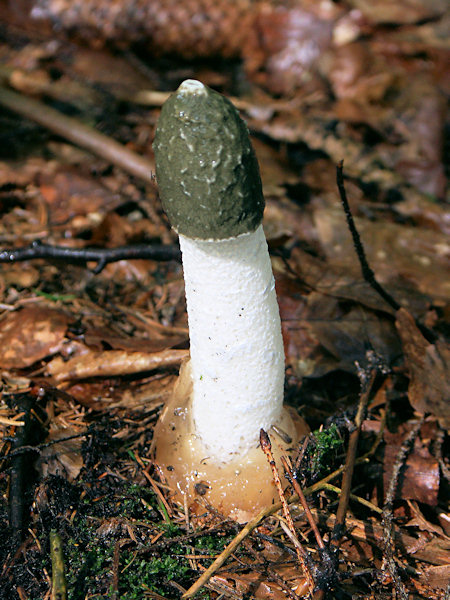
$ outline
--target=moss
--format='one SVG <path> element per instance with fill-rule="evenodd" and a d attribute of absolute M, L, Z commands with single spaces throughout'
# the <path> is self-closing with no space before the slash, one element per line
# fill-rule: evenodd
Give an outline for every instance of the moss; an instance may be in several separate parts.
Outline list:
<path fill-rule="evenodd" d="M 337 454 L 343 448 L 343 442 L 338 429 L 334 423 L 328 428 L 316 431 L 313 434 L 314 443 L 310 452 L 311 469 L 314 474 L 314 478 L 318 478 L 328 473 L 334 462 Z"/>
<path fill-rule="evenodd" d="M 121 561 L 121 579 L 119 589 L 119 598 L 126 600 L 139 600 L 143 597 L 146 590 L 152 591 L 170 597 L 178 598 L 180 594 L 168 583 L 172 581 L 184 586 L 189 585 L 192 573 L 188 560 L 183 557 L 185 550 L 177 545 L 161 557 L 143 558 L 136 559 L 134 552 L 126 552 Z"/>
<path fill-rule="evenodd" d="M 168 599 L 180 597 L 180 592 L 170 582 L 188 588 L 198 577 L 198 573 L 192 570 L 187 554 L 206 555 L 201 562 L 206 568 L 212 561 L 212 556 L 219 554 L 230 540 L 233 534 L 213 533 L 190 539 L 185 530 L 181 528 L 166 515 L 162 521 L 159 500 L 152 490 L 138 485 L 119 485 L 115 495 L 87 494 L 80 502 L 70 528 L 66 532 L 63 543 L 69 593 L 71 600 L 83 600 L 87 597 L 98 600 L 113 597 L 114 549 L 117 543 L 121 544 L 119 555 L 119 581 L 118 598 L 125 600 L 139 600 L 154 592 Z M 150 543 L 162 530 L 163 534 L 154 545 Z M 138 544 L 129 535 L 130 527 Z M 205 593 L 202 598 L 210 598 L 209 593 Z"/>
<path fill-rule="evenodd" d="M 10 568 L 8 577 L 0 581 L 0 598 L 13 598 L 18 584 L 23 588 L 29 600 L 42 600 L 48 589 L 48 581 L 44 573 L 51 573 L 49 549 L 49 534 L 51 529 L 57 530 L 62 540 L 69 600 L 102 600 L 114 597 L 114 549 L 119 548 L 118 583 L 117 599 L 129 600 L 146 598 L 156 593 L 170 599 L 180 598 L 180 592 L 171 582 L 188 589 L 200 574 L 192 569 L 187 555 L 194 554 L 206 557 L 198 559 L 199 564 L 207 568 L 233 536 L 226 527 L 216 533 L 188 532 L 168 515 L 163 512 L 159 497 L 149 487 L 102 475 L 106 472 L 102 468 L 97 471 L 84 472 L 75 484 L 60 477 L 50 475 L 40 487 L 40 501 L 35 504 L 34 529 L 39 545 L 28 547 L 26 553 L 20 555 Z M 5 527 L 0 545 L 3 561 L 8 557 L 8 532 Z M 0 515 L 5 523 L 7 518 L 6 505 L 0 505 Z M 198 598 L 210 598 L 210 593 L 204 590 Z"/>

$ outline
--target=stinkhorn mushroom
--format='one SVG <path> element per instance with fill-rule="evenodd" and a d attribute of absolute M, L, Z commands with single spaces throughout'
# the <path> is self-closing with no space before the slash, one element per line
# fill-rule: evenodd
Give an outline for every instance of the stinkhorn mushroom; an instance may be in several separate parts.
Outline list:
<path fill-rule="evenodd" d="M 169 484 L 192 503 L 200 495 L 224 513 L 243 522 L 276 497 L 270 469 L 259 446 L 260 428 L 275 433 L 275 449 L 282 453 L 299 439 L 298 427 L 291 415 L 283 406 L 284 374 L 284 354 L 280 319 L 270 259 L 262 225 L 264 202 L 258 164 L 249 140 L 248 129 L 229 100 L 195 80 L 186 80 L 163 106 L 155 137 L 156 174 L 162 204 L 173 227 L 178 233 L 182 254 L 190 340 L 190 363 L 183 369 L 173 398 L 163 412 L 155 432 L 156 462 L 162 469 Z"/>

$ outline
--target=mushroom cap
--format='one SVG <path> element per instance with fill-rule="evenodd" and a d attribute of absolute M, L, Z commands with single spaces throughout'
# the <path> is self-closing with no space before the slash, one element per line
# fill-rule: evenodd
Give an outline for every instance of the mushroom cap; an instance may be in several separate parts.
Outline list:
<path fill-rule="evenodd" d="M 261 224 L 264 208 L 264 201 L 258 163 L 249 139 L 247 127 L 230 101 L 223 96 L 195 80 L 185 80 L 163 105 L 156 132 L 153 146 L 156 160 L 156 172 L 162 205 L 172 225 L 177 232 L 194 239 L 229 239 L 255 230 Z"/>

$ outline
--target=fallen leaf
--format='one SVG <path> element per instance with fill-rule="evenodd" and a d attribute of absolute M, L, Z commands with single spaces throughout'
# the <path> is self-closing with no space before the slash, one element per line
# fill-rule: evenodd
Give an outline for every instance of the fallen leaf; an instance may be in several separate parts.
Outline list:
<path fill-rule="evenodd" d="M 122 350 L 144 352 L 148 353 L 162 350 L 174 347 L 187 342 L 188 336 L 177 335 L 162 337 L 159 339 L 149 339 L 135 336 L 131 337 L 122 336 L 110 333 L 106 330 L 94 327 L 87 330 L 84 336 L 84 340 L 87 346 L 93 349 L 98 350 L 104 349 L 104 343 L 113 350 Z"/>
<path fill-rule="evenodd" d="M 83 465 L 83 458 L 81 454 L 81 449 L 83 438 L 81 437 L 76 438 L 59 442 L 57 440 L 65 438 L 82 433 L 79 428 L 69 427 L 61 425 L 56 419 L 51 424 L 49 434 L 45 442 L 56 442 L 41 451 L 36 467 L 41 473 L 42 477 L 46 477 L 50 475 L 56 475 L 67 478 L 69 481 L 73 481 L 78 475 Z"/>
<path fill-rule="evenodd" d="M 396 548 L 401 549 L 403 554 L 413 553 L 415 558 L 433 565 L 447 565 L 450 551 L 450 543 L 445 539 L 433 537 L 429 542 L 425 540 L 425 544 L 417 544 L 418 538 L 412 536 L 405 533 L 403 529 L 395 526 L 394 529 L 394 539 Z M 384 538 L 384 534 L 383 527 L 372 521 L 363 521 L 349 516 L 346 520 L 347 531 L 350 537 L 357 540 L 362 540 L 379 547 Z M 319 513 L 319 517 L 320 523 L 332 528 L 336 519 L 335 515 L 323 515 Z"/>
<path fill-rule="evenodd" d="M 430 438 L 424 439 L 419 435 L 416 439 L 413 450 L 409 454 L 405 462 L 405 466 L 402 470 L 398 482 L 396 492 L 396 498 L 415 500 L 433 506 L 437 504 L 440 481 L 439 462 L 429 451 Z M 412 425 L 406 424 L 396 433 L 392 433 L 387 430 L 384 431 L 384 438 L 386 445 L 384 452 L 383 473 L 384 489 L 387 490 L 398 454 L 406 437 Z"/>
<path fill-rule="evenodd" d="M 417 527 L 422 531 L 426 531 L 432 534 L 437 534 L 438 536 L 445 537 L 445 534 L 442 528 L 428 521 L 420 510 L 417 502 L 408 501 L 408 505 L 412 512 L 414 516 L 405 526 L 408 527 Z M 450 540 L 448 536 L 446 540 Z"/>
<path fill-rule="evenodd" d="M 6 314 L 0 324 L 0 366 L 7 369 L 12 368 L 22 368 L 30 366 L 36 362 L 59 351 L 64 341 L 69 317 L 60 310 L 37 304 L 32 304 L 18 311 Z"/>
<path fill-rule="evenodd" d="M 22 288 L 30 288 L 38 285 L 40 274 L 38 270 L 30 264 L 18 263 L 1 265 L 1 277 L 6 287 L 12 286 Z"/>
<path fill-rule="evenodd" d="M 408 391 L 409 403 L 420 413 L 430 413 L 436 417 L 444 429 L 450 429 L 450 347 L 439 340 L 432 344 L 426 340 L 416 325 L 412 316 L 407 310 L 402 308 L 397 313 L 396 326 L 402 341 L 406 365 L 409 371 L 410 381 Z"/>
<path fill-rule="evenodd" d="M 351 0 L 350 4 L 361 11 L 364 16 L 369 22 L 376 23 L 385 23 L 406 24 L 436 18 L 444 14 L 448 6 L 446 0 L 403 0 L 401 3 L 396 0 L 373 0 L 370 2 L 363 0 Z"/>
<path fill-rule="evenodd" d="M 292 7 L 286 7 L 281 3 L 276 10 L 261 10 L 257 15 L 253 26 L 243 45 L 246 71 L 251 78 L 269 89 L 273 93 L 291 93 L 296 87 L 311 86 L 316 88 L 322 84 L 315 68 L 322 54 L 332 43 L 332 7 L 326 16 L 314 13 L 314 7 L 319 8 L 320 13 L 320 4 L 313 3 L 310 10 L 299 3 Z"/>
<path fill-rule="evenodd" d="M 76 217 L 85 219 L 90 225 L 98 223 L 101 215 L 118 206 L 121 200 L 118 194 L 113 193 L 92 177 L 81 175 L 71 167 L 62 167 L 55 173 L 48 174 L 44 172 L 39 178 L 40 190 L 48 205 L 52 225 L 63 225 Z"/>
<path fill-rule="evenodd" d="M 380 221 L 375 222 L 365 218 L 355 218 L 355 223 L 361 238 L 370 265 L 382 286 L 396 285 L 401 288 L 416 290 L 431 297 L 438 305 L 444 305 L 450 297 L 450 283 L 447 276 L 449 254 L 450 250 L 447 238 L 439 232 L 407 225 Z M 361 270 L 346 223 L 342 208 L 337 205 L 324 208 L 318 205 L 314 215 L 319 240 L 330 266 L 338 266 L 353 270 L 362 280 Z M 407 295 L 399 300 L 409 308 Z"/>
<path fill-rule="evenodd" d="M 378 122 L 373 117 L 374 110 L 373 103 L 381 100 L 385 95 L 387 89 L 393 84 L 395 77 L 395 72 L 387 67 L 382 58 L 373 54 L 367 44 L 363 41 L 359 41 L 339 47 L 333 52 L 332 67 L 328 75 L 335 94 L 339 100 L 348 99 L 355 101 L 355 107 L 370 106 L 372 114 L 367 110 L 367 115 L 371 123 Z M 359 120 L 353 118 L 347 120 Z"/>
<path fill-rule="evenodd" d="M 450 580 L 450 563 L 445 565 L 428 567 L 421 573 L 420 579 L 425 583 L 431 586 L 431 587 L 443 590 L 448 589 L 448 583 Z"/>

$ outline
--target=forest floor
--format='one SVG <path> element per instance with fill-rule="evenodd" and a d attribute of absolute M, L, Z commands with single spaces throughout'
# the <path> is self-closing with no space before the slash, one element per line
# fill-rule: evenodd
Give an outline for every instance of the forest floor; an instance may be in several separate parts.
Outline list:
<path fill-rule="evenodd" d="M 305 2 L 303 9 L 316 24 L 332 35 L 313 61 L 289 64 L 286 70 L 269 55 L 252 71 L 251 57 L 155 57 L 143 43 L 87 44 L 77 32 L 69 38 L 44 26 L 17 24 L 17 16 L 0 2 L 0 490 L 0 600 L 179 598 L 202 578 L 198 598 L 307 598 L 312 577 L 316 598 L 450 598 L 450 543 L 448 429 L 450 425 L 448 321 L 449 313 L 449 213 L 446 198 L 446 102 L 450 89 L 445 63 L 449 56 L 448 37 L 441 35 L 448 20 L 438 2 L 397 2 L 401 8 L 387 25 L 378 17 L 386 2 L 379 0 L 362 17 L 349 9 L 356 3 L 337 2 L 328 20 Z M 311 510 L 310 521 L 278 464 L 294 530 L 286 530 L 289 518 L 275 505 L 245 527 L 223 516 L 199 496 L 195 511 L 175 503 L 152 457 L 152 435 L 161 409 L 170 397 L 189 344 L 183 280 L 177 240 L 161 208 L 154 173 L 152 142 L 162 102 L 185 78 L 196 78 L 233 99 L 249 127 L 260 165 L 266 204 L 264 226 L 273 263 L 286 353 L 285 401 L 301 414 L 312 431 L 292 456 L 296 479 Z M 341 160 L 349 205 L 370 267 L 385 297 L 364 277 L 336 182 L 336 168 Z M 306 572 L 295 549 L 299 542 L 306 557 Z"/>

